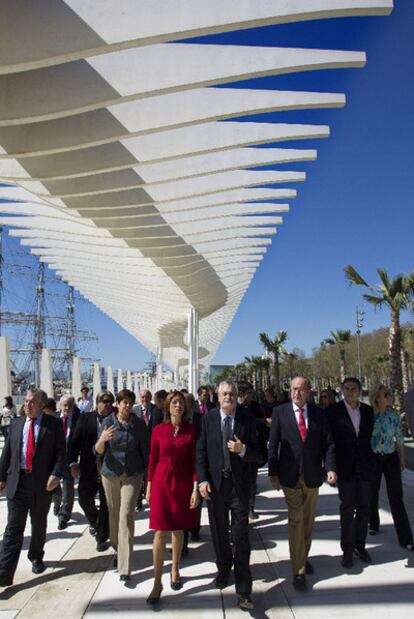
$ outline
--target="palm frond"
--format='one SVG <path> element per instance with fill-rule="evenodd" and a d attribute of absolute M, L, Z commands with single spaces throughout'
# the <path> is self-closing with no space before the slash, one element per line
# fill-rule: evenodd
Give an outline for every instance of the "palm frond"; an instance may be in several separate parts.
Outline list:
<path fill-rule="evenodd" d="M 369 285 L 355 269 L 352 265 L 348 265 L 348 266 L 344 268 L 345 276 L 346 280 L 348 281 L 349 285 L 355 284 L 356 285 L 362 285 L 368 288 L 369 288 Z"/>

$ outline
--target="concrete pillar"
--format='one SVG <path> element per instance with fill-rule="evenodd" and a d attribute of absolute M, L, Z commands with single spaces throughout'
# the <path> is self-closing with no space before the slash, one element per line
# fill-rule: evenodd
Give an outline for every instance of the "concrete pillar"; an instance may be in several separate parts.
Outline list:
<path fill-rule="evenodd" d="M 93 400 L 94 404 L 96 402 L 96 398 L 98 394 L 101 390 L 101 383 L 100 366 L 98 362 L 95 362 L 93 366 Z"/>
<path fill-rule="evenodd" d="M 131 371 L 128 370 L 127 372 L 126 379 L 126 388 L 131 391 L 132 391 L 132 378 Z"/>
<path fill-rule="evenodd" d="M 188 318 L 188 348 L 189 352 L 188 375 L 189 380 L 188 385 L 189 392 L 196 395 L 199 384 L 199 336 L 198 313 L 194 308 L 191 308 Z"/>
<path fill-rule="evenodd" d="M 136 398 L 137 403 L 138 402 L 139 396 L 140 386 L 139 375 L 136 371 L 134 374 L 133 386 L 133 390 L 135 394 Z"/>
<path fill-rule="evenodd" d="M 111 366 L 108 366 L 107 369 L 107 390 L 109 391 L 113 394 L 115 393 L 114 388 L 114 381 L 113 370 Z"/>
<path fill-rule="evenodd" d="M 71 393 L 75 398 L 76 401 L 81 395 L 81 378 L 80 361 L 79 357 L 75 356 L 74 355 L 72 365 L 72 378 Z"/>
<path fill-rule="evenodd" d="M 123 388 L 123 380 L 122 369 L 118 369 L 117 380 L 117 393 L 119 393 Z"/>
<path fill-rule="evenodd" d="M 6 336 L 1 336 L 0 339 L 0 403 L 2 407 L 3 405 L 4 397 L 13 395 L 12 394 L 11 373 L 10 368 L 10 349 L 9 340 Z"/>
<path fill-rule="evenodd" d="M 162 347 L 160 344 L 157 348 L 156 366 L 156 370 L 155 391 L 159 390 L 163 388 L 162 381 L 162 353 L 163 355 Z"/>
<path fill-rule="evenodd" d="M 49 398 L 54 398 L 54 393 L 52 377 L 52 369 L 51 354 L 49 349 L 43 348 L 41 353 L 40 376 L 40 389 L 46 392 Z"/>

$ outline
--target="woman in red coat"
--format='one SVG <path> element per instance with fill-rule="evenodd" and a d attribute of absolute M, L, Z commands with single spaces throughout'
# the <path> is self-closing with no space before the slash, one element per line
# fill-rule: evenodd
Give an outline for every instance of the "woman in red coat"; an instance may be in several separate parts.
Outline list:
<path fill-rule="evenodd" d="M 165 414 L 164 423 L 158 425 L 152 430 L 151 447 L 148 469 L 146 501 L 150 504 L 150 528 L 155 529 L 153 546 L 154 582 L 152 591 L 146 602 L 153 605 L 159 600 L 162 589 L 162 573 L 165 554 L 166 533 L 172 531 L 172 556 L 171 589 L 176 590 L 183 588 L 179 572 L 179 564 L 183 543 L 183 530 L 197 526 L 198 514 L 196 508 L 199 502 L 199 495 L 195 471 L 196 429 L 186 421 L 185 400 L 182 392 L 174 391 L 167 396 L 165 403 Z"/>

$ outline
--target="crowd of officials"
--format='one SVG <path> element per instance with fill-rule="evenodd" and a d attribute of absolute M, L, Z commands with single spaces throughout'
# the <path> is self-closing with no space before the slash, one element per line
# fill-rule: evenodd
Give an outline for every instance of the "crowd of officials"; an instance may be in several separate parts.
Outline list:
<path fill-rule="evenodd" d="M 6 399 L 5 445 L 0 460 L 0 490 L 7 495 L 8 517 L 0 553 L 0 587 L 11 586 L 18 563 L 28 513 L 32 527 L 28 556 L 35 574 L 42 573 L 48 513 L 52 503 L 60 531 L 66 528 L 71 518 L 77 480 L 79 504 L 87 519 L 99 552 L 114 548 L 113 565 L 122 581 L 130 580 L 134 537 L 135 510 L 149 505 L 149 526 L 153 531 L 153 587 L 146 603 L 155 606 L 161 597 L 167 534 L 171 531 L 172 561 L 169 586 L 176 591 L 181 589 L 180 557 L 188 551 L 188 540 L 200 540 L 201 502 L 206 504 L 217 567 L 215 587 L 226 588 L 233 568 L 238 607 L 245 611 L 253 609 L 250 563 L 249 522 L 258 518 L 255 508 L 257 470 L 268 463 L 270 481 L 275 491 L 283 491 L 288 509 L 288 536 L 294 588 L 306 589 L 306 576 L 315 570 L 309 558 L 319 488 L 324 481 L 339 488 L 342 564 L 345 570 L 352 568 L 355 559 L 371 564 L 372 559 L 365 546 L 368 532 L 374 536 L 379 530 L 378 494 L 383 473 L 399 545 L 411 552 L 414 548 L 413 534 L 403 500 L 401 472 L 404 468 L 404 442 L 400 414 L 392 408 L 392 395 L 386 385 L 376 385 L 370 396 L 370 405 L 361 402 L 361 385 L 357 378 L 346 378 L 341 386 L 341 400 L 331 388 L 321 391 L 317 406 L 307 378 L 297 377 L 291 381 L 290 392 L 277 397 L 271 388 L 267 389 L 260 404 L 251 385 L 222 381 L 216 391 L 200 386 L 196 398 L 185 390 L 151 392 L 142 388 L 138 405 L 133 392 L 125 388 L 116 395 L 103 390 L 93 403 L 86 386 L 77 402 L 72 395 L 64 395 L 58 405 L 38 388 L 27 392 L 21 416 L 17 416 L 11 397 Z"/>

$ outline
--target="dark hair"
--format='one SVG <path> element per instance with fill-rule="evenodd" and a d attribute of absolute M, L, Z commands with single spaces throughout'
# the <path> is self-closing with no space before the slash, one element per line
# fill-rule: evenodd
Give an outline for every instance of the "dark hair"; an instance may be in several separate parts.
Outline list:
<path fill-rule="evenodd" d="M 48 398 L 47 400 L 44 408 L 46 408 L 56 412 L 57 409 L 56 402 L 53 398 Z"/>
<path fill-rule="evenodd" d="M 170 407 L 171 401 L 177 396 L 182 399 L 184 407 L 184 411 L 182 417 L 183 420 L 187 418 L 187 412 L 186 401 L 184 395 L 181 391 L 175 390 L 169 393 L 165 401 L 164 408 L 164 423 L 171 423 Z"/>
<path fill-rule="evenodd" d="M 161 389 L 154 393 L 154 399 L 155 397 L 162 400 L 165 400 L 168 394 L 168 393 L 165 389 Z"/>
<path fill-rule="evenodd" d="M 200 385 L 197 391 L 197 394 L 200 395 L 203 390 L 206 390 L 208 393 L 208 386 L 206 385 Z"/>
<path fill-rule="evenodd" d="M 13 398 L 10 396 L 6 396 L 4 397 L 5 403 L 5 405 L 10 408 L 13 406 Z"/>
<path fill-rule="evenodd" d="M 112 398 L 112 404 L 115 400 L 114 395 L 108 390 L 102 390 L 104 391 L 100 391 L 96 397 L 96 405 L 104 399 L 104 397 L 109 397 L 111 400 Z"/>
<path fill-rule="evenodd" d="M 353 383 L 357 384 L 360 391 L 362 390 L 362 386 L 360 381 L 358 378 L 354 377 L 347 377 L 343 380 L 342 385 L 343 386 L 349 383 Z"/>
<path fill-rule="evenodd" d="M 134 392 L 128 389 L 123 389 L 117 393 L 116 402 L 119 403 L 123 400 L 127 399 L 131 400 L 134 405 L 136 398 L 136 397 Z"/>
<path fill-rule="evenodd" d="M 189 393 L 188 389 L 184 388 L 183 387 L 180 391 L 180 393 L 184 395 L 188 393 Z"/>

